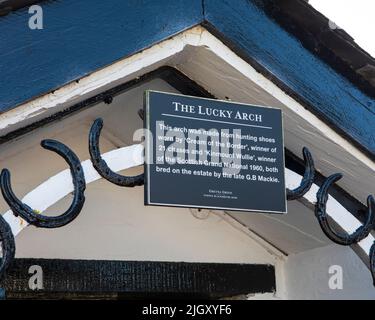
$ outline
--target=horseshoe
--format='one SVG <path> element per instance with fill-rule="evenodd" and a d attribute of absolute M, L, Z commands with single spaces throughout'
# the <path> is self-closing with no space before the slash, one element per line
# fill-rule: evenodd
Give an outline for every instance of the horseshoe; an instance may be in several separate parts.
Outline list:
<path fill-rule="evenodd" d="M 14 236 L 10 227 L 6 220 L 3 218 L 1 214 L 0 215 L 0 239 L 3 257 L 0 260 L 0 280 L 2 280 L 5 275 L 6 272 L 14 259 L 15 255 L 15 241 Z"/>
<path fill-rule="evenodd" d="M 94 167 L 99 174 L 105 179 L 116 185 L 124 187 L 129 187 L 140 186 L 144 184 L 144 173 L 136 176 L 126 176 L 120 175 L 112 171 L 107 164 L 104 159 L 102 159 L 99 146 L 99 140 L 101 131 L 103 127 L 103 121 L 100 117 L 94 121 L 94 122 L 90 130 L 89 137 L 89 150 L 91 161 Z"/>
<path fill-rule="evenodd" d="M 330 186 L 343 177 L 340 173 L 329 176 L 322 185 L 317 194 L 317 202 L 315 208 L 315 214 L 322 229 L 322 230 L 329 239 L 338 244 L 346 246 L 351 245 L 360 241 L 367 237 L 371 231 L 374 225 L 374 221 L 375 215 L 372 207 L 375 203 L 374 197 L 370 195 L 367 199 L 367 219 L 364 225 L 363 225 L 351 234 L 340 233 L 334 230 L 330 225 L 328 221 L 328 217 L 326 211 L 326 205 L 328 198 L 328 193 Z"/>
<path fill-rule="evenodd" d="M 293 190 L 287 189 L 287 200 L 295 200 L 304 196 L 310 189 L 314 181 L 315 174 L 315 170 L 313 158 L 308 148 L 304 147 L 303 149 L 303 153 L 305 168 L 304 176 L 303 177 L 300 186 L 299 186 Z"/>
<path fill-rule="evenodd" d="M 46 216 L 38 214 L 38 213 L 18 199 L 13 192 L 10 181 L 10 173 L 6 168 L 1 171 L 0 182 L 1 191 L 5 200 L 13 212 L 15 216 L 20 216 L 30 224 L 42 228 L 58 228 L 66 225 L 75 219 L 79 214 L 84 204 L 85 200 L 84 192 L 86 187 L 86 184 L 83 169 L 79 159 L 72 150 L 60 142 L 53 140 L 43 140 L 40 145 L 46 149 L 55 152 L 64 158 L 67 163 L 69 164 L 74 186 L 74 197 L 72 203 L 66 212 L 58 216 Z"/>
<path fill-rule="evenodd" d="M 373 284 L 375 287 L 375 240 L 371 247 L 369 255 L 370 257 L 370 269 L 373 280 Z"/>
<path fill-rule="evenodd" d="M 144 120 L 145 118 L 145 114 L 144 109 L 139 109 L 137 113 L 141 120 Z"/>

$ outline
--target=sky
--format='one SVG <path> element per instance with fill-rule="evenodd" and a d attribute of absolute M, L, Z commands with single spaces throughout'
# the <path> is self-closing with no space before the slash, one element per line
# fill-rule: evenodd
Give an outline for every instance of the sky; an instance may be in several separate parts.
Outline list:
<path fill-rule="evenodd" d="M 375 58 L 375 0 L 309 0 L 309 3 L 333 22 L 332 24 L 333 28 L 336 25 L 346 31 L 356 42 L 359 45 Z"/>

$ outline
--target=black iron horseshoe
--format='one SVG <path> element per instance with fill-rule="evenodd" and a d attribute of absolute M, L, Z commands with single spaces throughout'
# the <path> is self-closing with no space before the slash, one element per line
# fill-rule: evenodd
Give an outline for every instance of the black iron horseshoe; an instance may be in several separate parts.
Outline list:
<path fill-rule="evenodd" d="M 373 284 L 375 287 L 375 241 L 374 241 L 370 249 L 370 254 L 369 252 L 370 260 L 370 269 L 373 280 Z"/>
<path fill-rule="evenodd" d="M 338 244 L 346 246 L 354 244 L 362 240 L 368 236 L 372 229 L 374 225 L 374 220 L 375 216 L 374 211 L 372 207 L 375 202 L 373 196 L 368 196 L 367 201 L 367 219 L 364 225 L 360 227 L 350 235 L 345 233 L 340 233 L 334 230 L 329 224 L 327 215 L 326 210 L 326 205 L 328 198 L 328 193 L 330 186 L 343 177 L 340 173 L 329 176 L 325 181 L 320 188 L 317 194 L 317 202 L 315 208 L 315 214 L 322 229 L 322 230 L 329 239 Z"/>
<path fill-rule="evenodd" d="M 68 224 L 78 216 L 84 204 L 85 200 L 84 192 L 86 187 L 86 184 L 83 169 L 79 159 L 72 150 L 60 142 L 53 140 L 43 140 L 40 145 L 45 149 L 53 151 L 62 156 L 69 165 L 73 181 L 74 189 L 74 197 L 72 203 L 66 212 L 58 216 L 48 216 L 40 215 L 27 205 L 23 203 L 16 197 L 12 190 L 10 180 L 10 171 L 4 168 L 1 173 L 0 180 L 1 191 L 5 200 L 8 204 L 10 208 L 16 216 L 20 216 L 30 224 L 38 227 L 47 228 L 58 228 Z"/>
<path fill-rule="evenodd" d="M 128 187 L 140 186 L 144 184 L 144 173 L 136 176 L 126 176 L 120 175 L 112 171 L 109 167 L 105 161 L 101 156 L 99 145 L 99 140 L 101 131 L 103 127 L 103 121 L 100 117 L 94 121 L 94 122 L 90 130 L 89 137 L 89 151 L 91 160 L 94 167 L 99 174 L 105 179 L 119 186 Z"/>
<path fill-rule="evenodd" d="M 0 258 L 0 280 L 2 280 L 5 275 L 6 272 L 14 259 L 15 255 L 15 240 L 11 228 L 7 222 L 2 216 L 0 213 L 0 239 L 2 251 L 2 258 Z"/>
<path fill-rule="evenodd" d="M 287 189 L 287 200 L 295 200 L 302 197 L 309 191 L 314 181 L 315 174 L 315 170 L 313 158 L 308 148 L 304 147 L 303 150 L 303 155 L 305 166 L 305 171 L 300 186 L 296 188 L 293 190 Z"/>

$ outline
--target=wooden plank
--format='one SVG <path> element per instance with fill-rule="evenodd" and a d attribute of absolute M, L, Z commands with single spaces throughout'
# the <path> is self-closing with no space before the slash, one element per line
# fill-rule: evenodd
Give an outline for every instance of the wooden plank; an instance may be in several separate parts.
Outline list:
<path fill-rule="evenodd" d="M 5 287 L 7 298 L 21 298 L 34 297 L 57 298 L 66 296 L 81 297 L 93 297 L 97 296 L 104 297 L 166 297 L 171 296 L 212 298 L 227 297 L 252 293 L 276 292 L 274 265 L 250 264 L 193 263 L 175 262 L 123 261 L 38 259 L 16 259 L 8 272 L 5 282 L 1 286 Z M 42 267 L 44 290 L 34 291 L 29 289 L 29 280 L 31 276 L 28 272 L 29 268 L 34 265 Z"/>
<path fill-rule="evenodd" d="M 340 133 L 351 140 L 358 147 L 373 159 L 375 158 L 375 99 L 362 92 L 347 79 L 333 70 L 331 66 L 326 64 L 302 45 L 301 41 L 290 34 L 264 12 L 259 3 L 266 2 L 265 0 L 226 0 L 220 1 L 220 6 L 216 0 L 205 0 L 205 25 L 211 32 L 224 41 L 227 45 L 255 68 L 278 85 L 282 89 Z"/>
<path fill-rule="evenodd" d="M 28 28 L 28 20 L 31 16 L 26 8 L 0 18 L 0 61 L 0 77 L 7 80 L 1 82 L 0 91 L 0 112 L 4 112 L 32 98 L 51 91 L 68 83 L 89 74 L 118 60 L 148 47 L 181 31 L 197 24 L 202 20 L 202 5 L 201 0 L 147 0 L 141 1 L 133 0 L 129 1 L 117 0 L 66 0 L 39 3 L 43 9 L 44 25 L 43 30 L 32 30 Z"/>

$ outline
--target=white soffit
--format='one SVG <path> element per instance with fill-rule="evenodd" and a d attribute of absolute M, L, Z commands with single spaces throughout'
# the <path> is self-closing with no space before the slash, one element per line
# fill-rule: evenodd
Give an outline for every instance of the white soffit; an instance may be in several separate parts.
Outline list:
<path fill-rule="evenodd" d="M 228 98 L 234 101 L 272 106 L 281 108 L 284 114 L 285 146 L 300 157 L 303 146 L 307 146 L 313 154 L 317 169 L 326 176 L 341 171 L 345 176 L 339 183 L 343 188 L 364 203 L 368 194 L 374 191 L 375 181 L 375 163 L 363 153 L 313 114 L 247 63 L 201 26 L 196 26 L 134 55 L 93 73 L 77 82 L 71 83 L 59 89 L 20 106 L 0 116 L 0 131 L 1 135 L 33 122 L 90 97 L 114 86 L 142 75 L 164 65 L 170 65 L 180 70 L 220 99 Z"/>

